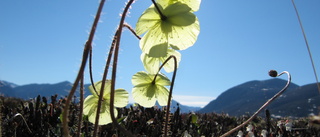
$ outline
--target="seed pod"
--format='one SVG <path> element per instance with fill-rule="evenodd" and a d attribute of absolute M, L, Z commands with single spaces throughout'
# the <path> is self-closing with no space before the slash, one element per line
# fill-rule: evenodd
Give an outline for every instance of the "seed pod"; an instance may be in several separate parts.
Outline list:
<path fill-rule="evenodd" d="M 277 71 L 275 70 L 270 70 L 269 72 L 269 76 L 273 77 L 277 77 L 278 75 Z"/>

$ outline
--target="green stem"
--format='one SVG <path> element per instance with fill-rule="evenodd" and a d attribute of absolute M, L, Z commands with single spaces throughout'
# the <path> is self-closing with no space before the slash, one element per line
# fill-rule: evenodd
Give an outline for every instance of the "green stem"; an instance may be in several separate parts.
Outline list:
<path fill-rule="evenodd" d="M 81 65 L 77 76 L 72 88 L 67 98 L 63 111 L 62 128 L 63 126 L 63 136 L 65 137 L 69 137 L 68 122 L 69 105 L 76 90 L 79 82 L 83 75 L 88 57 L 90 50 L 92 47 L 92 43 L 97 25 L 99 21 L 100 17 L 103 7 L 105 0 L 101 0 L 99 6 L 95 19 L 90 32 L 88 40 L 85 45 L 84 49 L 83 54 Z"/>
<path fill-rule="evenodd" d="M 277 77 L 280 76 L 285 73 L 288 75 L 288 80 L 284 88 L 282 89 L 276 94 L 271 98 L 263 105 L 247 120 L 238 126 L 229 131 L 221 136 L 219 137 L 224 137 L 229 136 L 234 132 L 238 130 L 247 124 L 255 118 L 262 110 L 278 97 L 287 89 L 291 82 L 291 76 L 289 72 L 285 71 L 283 71 L 283 72 L 277 75 Z"/>

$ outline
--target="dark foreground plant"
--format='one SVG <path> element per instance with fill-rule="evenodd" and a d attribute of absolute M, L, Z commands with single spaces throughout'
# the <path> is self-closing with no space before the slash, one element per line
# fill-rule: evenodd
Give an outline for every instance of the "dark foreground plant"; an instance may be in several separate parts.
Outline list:
<path fill-rule="evenodd" d="M 65 98 L 58 99 L 56 94 L 51 102 L 46 102 L 44 97 L 38 96 L 36 99 L 28 101 L 12 98 L 1 97 L 1 102 L 3 105 L 1 106 L 2 122 L 2 136 L 6 137 L 8 136 L 27 137 L 31 136 L 38 137 L 58 137 L 62 136 L 62 125 L 60 117 L 65 100 Z M 220 136 L 234 127 L 242 123 L 250 118 L 249 114 L 237 117 L 229 116 L 225 114 L 209 113 L 205 114 L 195 113 L 180 113 L 180 108 L 178 107 L 174 112 L 170 113 L 170 119 L 169 123 L 170 127 L 170 132 L 172 137 L 178 137 L 188 135 L 193 137 L 204 136 L 208 137 L 213 136 L 213 137 Z M 119 124 L 136 136 L 150 136 L 150 137 L 163 135 L 162 131 L 164 126 L 166 111 L 158 107 L 147 108 L 137 105 L 118 109 L 118 114 L 116 117 Z M 256 136 L 260 136 L 264 129 L 269 132 L 269 136 L 299 136 L 303 137 L 316 136 L 320 136 L 320 131 L 317 127 L 308 126 L 309 118 L 302 118 L 292 119 L 284 117 L 280 119 L 271 117 L 269 119 L 258 116 L 248 123 L 253 127 L 252 133 Z M 80 108 L 79 103 L 72 102 L 70 106 L 70 115 L 68 125 L 70 128 L 70 136 L 76 136 L 79 127 L 77 114 L 80 113 Z M 97 132 L 97 136 L 102 137 L 110 137 L 115 135 L 121 137 L 127 136 L 110 123 L 99 127 L 99 131 Z M 88 117 L 83 117 L 81 128 L 81 134 L 86 137 L 91 137 L 93 132 L 94 125 L 88 121 Z M 292 121 L 291 130 L 286 131 L 286 124 L 288 121 Z M 249 133 L 246 129 L 247 126 L 239 129 L 246 135 Z M 235 132 L 229 135 L 231 136 L 235 136 L 239 133 Z"/>

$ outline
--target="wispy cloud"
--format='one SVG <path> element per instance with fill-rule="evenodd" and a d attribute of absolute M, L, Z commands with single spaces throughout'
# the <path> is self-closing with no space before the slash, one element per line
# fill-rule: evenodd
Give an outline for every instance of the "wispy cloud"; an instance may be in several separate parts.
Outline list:
<path fill-rule="evenodd" d="M 198 107 L 203 107 L 209 103 L 211 101 L 215 99 L 216 99 L 216 97 L 200 96 L 183 95 L 173 95 L 173 99 L 180 103 L 180 104 L 189 106 Z M 131 95 L 129 95 L 129 103 L 134 103 L 134 101 Z"/>
<path fill-rule="evenodd" d="M 180 103 L 180 104 L 190 106 L 199 107 L 203 107 L 208 104 L 208 103 L 216 98 L 216 97 L 201 96 L 197 96 L 183 95 L 173 95 L 173 99 Z"/>

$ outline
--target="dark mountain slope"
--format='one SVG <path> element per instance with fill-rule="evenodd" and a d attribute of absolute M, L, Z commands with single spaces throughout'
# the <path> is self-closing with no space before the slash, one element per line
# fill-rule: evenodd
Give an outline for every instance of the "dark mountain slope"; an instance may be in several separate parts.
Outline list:
<path fill-rule="evenodd" d="M 198 112 L 206 113 L 210 112 L 223 113 L 221 112 L 227 113 L 231 115 L 240 115 L 244 114 L 248 112 L 253 113 L 258 109 L 270 98 L 284 87 L 287 82 L 287 81 L 280 79 L 275 78 L 277 79 L 273 79 L 261 81 L 251 81 L 231 88 L 220 95 L 217 99 L 212 101 L 206 106 Z M 288 89 L 285 93 L 284 95 L 289 91 L 294 90 L 292 89 L 297 89 L 299 86 L 293 83 L 291 83 Z"/>

